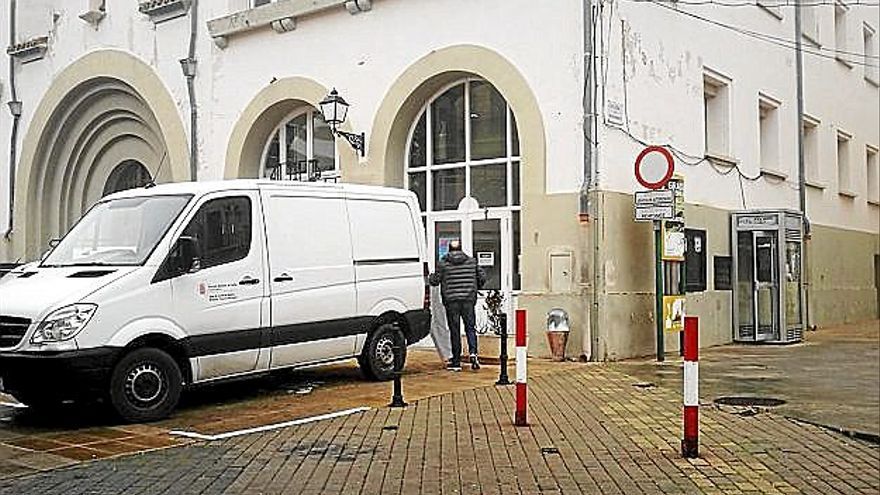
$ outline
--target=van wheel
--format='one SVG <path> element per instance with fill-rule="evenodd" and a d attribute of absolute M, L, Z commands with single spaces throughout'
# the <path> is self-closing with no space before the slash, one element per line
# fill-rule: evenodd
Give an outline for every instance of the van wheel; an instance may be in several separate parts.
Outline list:
<path fill-rule="evenodd" d="M 363 373 L 368 379 L 382 381 L 389 380 L 393 377 L 395 356 L 394 348 L 397 347 L 402 354 L 401 363 L 405 363 L 406 353 L 406 345 L 404 337 L 394 324 L 386 323 L 381 325 L 368 336 L 362 354 L 358 360 Z"/>
<path fill-rule="evenodd" d="M 139 348 L 125 355 L 114 368 L 110 384 L 110 401 L 117 413 L 127 422 L 149 422 L 167 417 L 176 406 L 181 393 L 183 380 L 181 372 L 173 358 L 163 351 L 153 348 Z"/>

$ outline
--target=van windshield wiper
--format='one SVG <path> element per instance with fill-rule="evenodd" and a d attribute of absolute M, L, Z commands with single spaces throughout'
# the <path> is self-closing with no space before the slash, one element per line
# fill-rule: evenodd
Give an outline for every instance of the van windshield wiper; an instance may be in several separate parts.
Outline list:
<path fill-rule="evenodd" d="M 116 266 L 113 264 L 105 262 L 100 262 L 96 261 L 94 262 L 86 262 L 63 264 L 59 264 L 41 265 L 47 267 L 60 267 L 58 268 L 67 267 L 91 267 L 112 266 Z"/>

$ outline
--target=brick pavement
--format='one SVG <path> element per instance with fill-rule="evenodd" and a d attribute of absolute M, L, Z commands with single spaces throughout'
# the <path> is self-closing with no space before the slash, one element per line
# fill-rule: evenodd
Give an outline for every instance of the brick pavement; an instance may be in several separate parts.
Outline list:
<path fill-rule="evenodd" d="M 678 455 L 680 428 L 680 395 L 672 389 L 633 387 L 633 378 L 602 365 L 588 365 L 542 376 L 530 380 L 530 428 L 514 428 L 511 423 L 513 388 L 482 387 L 418 400 L 405 410 L 376 409 L 360 414 L 274 431 L 82 464 L 0 483 L 0 493 L 89 494 L 340 493 L 465 494 L 602 493 L 624 494 L 643 493 L 880 493 L 880 451 L 878 447 L 767 413 L 746 418 L 704 406 L 702 413 L 700 460 L 683 460 Z"/>

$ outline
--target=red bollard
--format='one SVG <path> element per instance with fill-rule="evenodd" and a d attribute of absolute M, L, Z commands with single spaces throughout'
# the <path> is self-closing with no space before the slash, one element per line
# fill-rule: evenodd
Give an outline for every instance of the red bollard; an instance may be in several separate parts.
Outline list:
<path fill-rule="evenodd" d="M 682 456 L 686 458 L 698 458 L 699 412 L 698 373 L 698 318 L 694 316 L 686 316 L 684 323 L 684 366 L 683 389 L 683 415 L 684 437 L 681 443 Z"/>
<path fill-rule="evenodd" d="M 516 393 L 515 426 L 528 426 L 527 417 L 527 343 L 526 320 L 526 310 L 517 308 L 516 313 L 515 343 L 516 347 Z"/>

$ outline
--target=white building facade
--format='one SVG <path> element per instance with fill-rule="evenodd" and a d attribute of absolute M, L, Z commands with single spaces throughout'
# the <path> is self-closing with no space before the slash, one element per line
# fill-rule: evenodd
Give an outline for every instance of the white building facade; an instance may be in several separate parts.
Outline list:
<path fill-rule="evenodd" d="M 411 188 L 422 198 L 428 245 L 439 256 L 450 239 L 459 237 L 472 253 L 483 253 L 489 288 L 501 290 L 509 307 L 527 308 L 534 352 L 547 354 L 543 333 L 547 311 L 562 307 L 572 320 L 567 355 L 599 360 L 650 354 L 654 347 L 651 226 L 632 221 L 633 160 L 646 143 L 670 147 L 686 184 L 687 226 L 706 231 L 707 257 L 731 255 L 730 211 L 760 208 L 798 209 L 797 124 L 792 7 L 779 4 L 728 6 L 617 0 L 589 5 L 580 1 L 531 2 L 524 0 L 349 1 L 33 0 L 0 4 L 0 35 L 9 40 L 8 55 L 0 64 L 0 100 L 21 102 L 0 114 L 0 263 L 34 259 L 104 193 L 148 182 L 255 177 L 356 182 Z M 805 7 L 805 96 L 808 218 L 813 226 L 805 269 L 811 324 L 823 325 L 876 317 L 880 211 L 877 6 L 829 2 Z M 688 311 L 702 316 L 704 345 L 732 340 L 731 291 L 714 289 L 712 261 L 706 267 L 707 288 L 688 295 Z M 334 88 L 352 105 L 341 130 L 366 136 L 363 156 L 331 131 L 319 111 L 319 102 Z M 676 349 L 677 337 L 669 334 L 666 347 Z"/>

